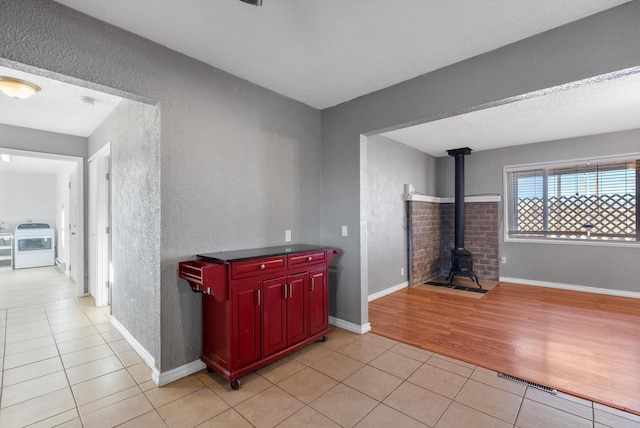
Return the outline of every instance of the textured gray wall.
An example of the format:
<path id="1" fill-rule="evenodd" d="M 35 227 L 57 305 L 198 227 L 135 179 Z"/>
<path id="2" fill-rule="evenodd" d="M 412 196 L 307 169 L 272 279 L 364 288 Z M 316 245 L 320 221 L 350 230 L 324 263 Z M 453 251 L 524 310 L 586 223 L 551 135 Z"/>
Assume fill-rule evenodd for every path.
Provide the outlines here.
<path id="1" fill-rule="evenodd" d="M 407 253 L 406 205 L 404 198 L 404 184 L 413 184 L 417 192 L 427 195 L 434 195 L 436 170 L 434 157 L 382 136 L 367 137 L 367 183 L 362 183 L 366 188 L 367 212 L 368 295 L 370 295 L 407 281 L 408 266 Z M 401 274 L 402 267 L 405 273 Z"/>
<path id="2" fill-rule="evenodd" d="M 136 340 L 146 345 L 161 339 L 150 351 L 155 358 L 157 367 L 163 372 L 198 359 L 201 351 L 200 298 L 177 278 L 177 261 L 192 258 L 196 253 L 284 244 L 284 229 L 292 229 L 293 242 L 316 242 L 320 240 L 320 112 L 182 55 L 49 1 L 0 0 L 0 63 L 40 73 L 122 95 L 126 93 L 137 99 L 156 100 L 161 118 L 160 156 L 161 194 L 160 327 L 151 322 L 137 327 L 132 320 L 121 320 L 124 327 L 137 333 Z M 124 272 L 141 269 L 153 276 L 154 264 L 141 267 L 137 259 L 122 260 Z M 154 167 L 154 151 L 145 157 L 136 152 L 140 170 L 150 172 Z M 143 229 L 127 229 L 135 243 L 150 239 Z M 146 296 L 136 296 L 130 307 L 153 305 Z M 114 313 L 118 317 L 117 303 L 114 297 Z"/>
<path id="3" fill-rule="evenodd" d="M 161 324 L 160 313 L 160 236 L 160 121 L 156 107 L 129 100 L 123 100 L 89 138 L 89 145 L 94 151 L 111 142 L 111 172 L 112 262 L 114 274 L 112 292 L 112 314 L 140 343 L 152 356 L 161 355 L 160 328 Z"/>
<path id="4" fill-rule="evenodd" d="M 87 138 L 56 133 L 26 128 L 0 124 L 0 147 L 21 150 L 36 152 L 57 154 L 80 157 L 84 159 L 88 158 L 87 145 Z"/>
<path id="5" fill-rule="evenodd" d="M 500 256 L 507 256 L 507 264 L 500 264 L 500 276 L 523 279 L 589 286 L 619 290 L 640 291 L 640 284 L 635 270 L 628 267 L 637 264 L 640 253 L 640 248 L 588 245 L 550 244 L 504 242 L 504 220 L 499 231 L 499 242 Z M 606 134 L 476 152 L 465 158 L 466 195 L 492 193 L 503 194 L 503 166 L 634 153 L 640 153 L 640 130 Z M 454 159 L 450 157 L 437 158 L 437 196 L 453 196 Z"/>
<path id="6" fill-rule="evenodd" d="M 322 111 L 322 220 L 322 236 L 325 243 L 343 247 L 345 252 L 339 262 L 336 283 L 330 286 L 338 301 L 336 316 L 359 325 L 367 323 L 367 289 L 360 283 L 362 278 L 359 224 L 360 218 L 360 136 L 415 121 L 455 114 L 483 104 L 586 78 L 640 65 L 640 50 L 637 43 L 640 38 L 640 2 L 632 2 L 433 72 L 380 91 Z M 340 238 L 340 224 L 349 224 L 350 235 L 346 238 Z"/>

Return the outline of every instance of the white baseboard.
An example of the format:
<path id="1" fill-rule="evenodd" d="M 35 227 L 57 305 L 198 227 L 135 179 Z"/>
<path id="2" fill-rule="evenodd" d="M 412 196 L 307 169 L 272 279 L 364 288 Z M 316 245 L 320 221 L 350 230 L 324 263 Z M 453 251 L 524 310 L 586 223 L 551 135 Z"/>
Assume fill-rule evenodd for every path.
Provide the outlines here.
<path id="1" fill-rule="evenodd" d="M 367 322 L 366 324 L 362 325 L 355 324 L 344 320 L 329 316 L 329 324 L 333 325 L 351 332 L 359 334 L 363 334 L 369 332 L 371 329 L 371 325 Z"/>
<path id="2" fill-rule="evenodd" d="M 154 373 L 158 372 L 155 366 L 155 358 L 141 345 L 121 323 L 112 315 L 110 318 L 111 323 L 115 328 L 124 338 L 127 342 L 138 354 L 151 369 Z"/>
<path id="3" fill-rule="evenodd" d="M 402 283 L 391 287 L 387 289 L 375 293 L 368 296 L 368 302 L 370 302 L 377 299 L 402 289 L 408 287 L 408 281 L 406 281 Z"/>
<path id="4" fill-rule="evenodd" d="M 558 283 L 525 279 L 505 277 L 501 277 L 498 279 L 502 282 L 508 282 L 526 285 L 545 287 L 575 291 L 623 297 L 635 298 L 640 299 L 640 292 L 636 292 L 630 291 L 609 289 L 587 286 L 583 286 L 571 284 Z"/>
<path id="5" fill-rule="evenodd" d="M 110 321 L 115 328 L 132 347 L 152 370 L 151 379 L 157 386 L 162 386 L 206 368 L 206 365 L 200 360 L 194 361 L 165 372 L 160 372 L 155 366 L 155 359 L 128 331 L 124 326 L 117 321 L 112 315 Z"/>
<path id="6" fill-rule="evenodd" d="M 181 378 L 185 377 L 202 370 L 206 368 L 205 363 L 200 360 L 197 360 L 168 371 L 159 373 L 158 374 L 156 370 L 152 375 L 152 379 L 156 385 L 161 386 L 168 384 Z"/>

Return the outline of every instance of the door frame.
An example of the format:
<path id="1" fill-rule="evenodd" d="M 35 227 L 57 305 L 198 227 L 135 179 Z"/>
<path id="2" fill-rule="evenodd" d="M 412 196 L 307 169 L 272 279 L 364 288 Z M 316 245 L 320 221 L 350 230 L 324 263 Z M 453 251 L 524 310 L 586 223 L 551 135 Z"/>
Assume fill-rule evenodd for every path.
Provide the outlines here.
<path id="1" fill-rule="evenodd" d="M 111 146 L 109 142 L 88 159 L 89 171 L 89 184 L 88 237 L 89 295 L 94 288 L 95 293 L 94 297 L 96 306 L 105 306 L 110 304 L 110 289 L 112 284 L 111 269 L 111 219 L 110 164 Z"/>
<path id="2" fill-rule="evenodd" d="M 51 153 L 37 152 L 7 148 L 1 148 L 2 152 L 10 155 L 35 158 L 66 161 L 75 163 L 75 173 L 77 178 L 76 195 L 77 206 L 69 206 L 69 210 L 76 210 L 77 214 L 78 235 L 77 244 L 76 260 L 67 261 L 76 265 L 78 269 L 76 283 L 76 296 L 81 297 L 85 296 L 85 264 L 86 260 L 85 253 L 85 220 L 84 189 L 85 185 L 84 166 L 85 159 L 81 157 Z M 70 200 L 73 200 L 70 194 Z"/>

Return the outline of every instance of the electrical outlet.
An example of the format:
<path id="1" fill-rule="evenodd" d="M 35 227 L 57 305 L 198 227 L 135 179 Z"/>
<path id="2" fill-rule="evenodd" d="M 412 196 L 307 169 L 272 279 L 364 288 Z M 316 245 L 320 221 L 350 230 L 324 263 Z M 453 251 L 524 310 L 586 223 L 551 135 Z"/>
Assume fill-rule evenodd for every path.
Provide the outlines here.
<path id="1" fill-rule="evenodd" d="M 505 264 L 507 261 L 507 257 L 505 256 L 501 256 L 500 258 L 500 262 L 501 264 Z"/>
<path id="2" fill-rule="evenodd" d="M 401 268 L 400 273 L 400 275 L 404 275 L 405 273 L 405 269 L 403 268 L 405 267 Z"/>
<path id="3" fill-rule="evenodd" d="M 290 242 L 291 240 L 291 230 L 285 230 L 285 242 Z"/>
<path id="4" fill-rule="evenodd" d="M 347 225 L 342 225 L 341 228 L 341 232 L 343 237 L 347 237 L 348 235 L 347 229 Z"/>

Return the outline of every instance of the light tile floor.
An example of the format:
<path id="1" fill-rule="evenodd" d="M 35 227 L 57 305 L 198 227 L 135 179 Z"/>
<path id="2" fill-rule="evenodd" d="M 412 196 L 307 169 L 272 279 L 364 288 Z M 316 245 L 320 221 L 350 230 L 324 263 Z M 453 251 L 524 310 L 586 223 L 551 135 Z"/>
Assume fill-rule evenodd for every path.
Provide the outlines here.
<path id="1" fill-rule="evenodd" d="M 358 335 L 339 329 L 334 330 L 326 343 L 316 343 L 241 379 L 241 389 L 232 392 L 226 380 L 203 371 L 158 389 L 150 379 L 150 369 L 108 321 L 108 308 L 95 308 L 91 299 L 62 297 L 49 302 L 36 302 L 0 310 L 0 366 L 2 370 L 0 404 L 0 427 L 217 427 L 522 427 L 639 427 L 640 417 L 563 394 L 556 396 L 498 377 L 494 372 L 372 334 Z M 0 273 L 0 289 L 7 277 Z"/>

